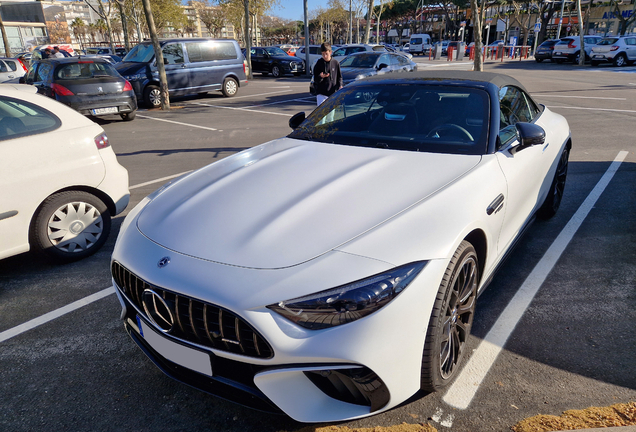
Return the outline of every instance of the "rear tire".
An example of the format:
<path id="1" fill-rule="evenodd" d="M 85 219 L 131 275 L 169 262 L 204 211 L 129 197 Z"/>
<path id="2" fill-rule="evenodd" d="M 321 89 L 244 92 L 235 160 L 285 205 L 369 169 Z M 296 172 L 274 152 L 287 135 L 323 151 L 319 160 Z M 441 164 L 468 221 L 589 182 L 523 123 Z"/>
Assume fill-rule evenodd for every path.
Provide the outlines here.
<path id="1" fill-rule="evenodd" d="M 227 97 L 231 97 L 235 96 L 238 91 L 238 85 L 237 81 L 232 78 L 225 78 L 225 79 L 223 83 L 222 91 L 223 95 Z"/>
<path id="2" fill-rule="evenodd" d="M 566 181 L 568 168 L 569 148 L 566 146 L 561 155 L 554 178 L 546 198 L 537 212 L 537 217 L 546 220 L 551 218 L 558 212 L 563 195 Z"/>
<path id="3" fill-rule="evenodd" d="M 599 66 L 600 62 L 599 61 L 591 60 L 590 63 L 592 67 L 596 67 Z"/>
<path id="4" fill-rule="evenodd" d="M 136 110 L 128 113 L 124 113 L 120 114 L 122 120 L 127 121 L 131 121 L 135 119 L 137 111 Z"/>
<path id="5" fill-rule="evenodd" d="M 421 377 L 421 388 L 426 391 L 437 391 L 449 385 L 457 375 L 466 350 L 466 343 L 471 329 L 475 311 L 479 278 L 479 267 L 477 254 L 473 246 L 468 241 L 462 241 L 452 258 L 447 268 L 439 288 L 429 323 L 426 338 L 423 355 Z"/>
<path id="6" fill-rule="evenodd" d="M 627 63 L 627 59 L 625 55 L 624 54 L 620 54 L 614 58 L 614 62 L 613 63 L 615 67 L 622 67 L 626 65 Z"/>
<path id="7" fill-rule="evenodd" d="M 111 227 L 111 217 L 107 206 L 95 196 L 87 192 L 81 191 L 66 191 L 52 195 L 44 201 L 35 215 L 30 234 L 32 245 L 53 260 L 59 262 L 72 262 L 86 257 L 96 252 L 107 240 Z"/>

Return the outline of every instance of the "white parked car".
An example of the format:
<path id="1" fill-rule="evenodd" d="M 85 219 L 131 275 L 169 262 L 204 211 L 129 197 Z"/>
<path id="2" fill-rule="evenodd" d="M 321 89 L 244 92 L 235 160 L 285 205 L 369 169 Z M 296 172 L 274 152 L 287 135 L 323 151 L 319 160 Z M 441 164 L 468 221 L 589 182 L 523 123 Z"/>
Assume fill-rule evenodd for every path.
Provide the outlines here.
<path id="1" fill-rule="evenodd" d="M 446 387 L 458 374 L 467 346 L 478 294 L 487 286 L 500 263 L 536 215 L 547 219 L 557 212 L 565 185 L 571 141 L 567 120 L 535 102 L 519 82 L 507 76 L 488 73 L 443 71 L 384 75 L 358 80 L 338 91 L 306 118 L 303 112 L 290 118 L 291 134 L 221 160 L 160 188 L 137 205 L 124 220 L 112 257 L 111 268 L 126 331 L 159 368 L 173 378 L 210 393 L 263 410 L 281 411 L 300 422 L 328 422 L 369 416 L 398 406 L 421 389 L 432 391 Z"/>
<path id="2" fill-rule="evenodd" d="M 18 83 L 20 77 L 24 76 L 27 72 L 27 68 L 24 63 L 20 59 L 14 58 L 0 58 L 0 82 L 5 83 Z"/>
<path id="3" fill-rule="evenodd" d="M 552 53 L 552 60 L 558 63 L 561 63 L 567 60 L 577 64 L 579 63 L 580 53 L 580 36 L 571 36 L 562 38 L 554 46 Z M 586 61 L 589 59 L 591 51 L 603 38 L 599 36 L 590 35 L 588 36 L 584 36 L 584 50 L 586 54 Z"/>
<path id="4" fill-rule="evenodd" d="M 74 110 L 54 100 L 38 94 L 34 86 L 2 84 L 0 88 L 0 203 L 0 259 L 35 249 L 40 250 L 55 260 L 66 262 L 83 258 L 97 251 L 107 239 L 111 225 L 111 218 L 125 209 L 129 201 L 128 178 L 127 170 L 119 164 L 102 128 Z"/>
<path id="5" fill-rule="evenodd" d="M 591 65 L 596 66 L 603 62 L 609 62 L 618 67 L 624 66 L 636 62 L 636 38 L 635 34 L 630 36 L 614 37 L 609 37 L 604 39 L 600 42 L 592 49 L 591 58 Z"/>

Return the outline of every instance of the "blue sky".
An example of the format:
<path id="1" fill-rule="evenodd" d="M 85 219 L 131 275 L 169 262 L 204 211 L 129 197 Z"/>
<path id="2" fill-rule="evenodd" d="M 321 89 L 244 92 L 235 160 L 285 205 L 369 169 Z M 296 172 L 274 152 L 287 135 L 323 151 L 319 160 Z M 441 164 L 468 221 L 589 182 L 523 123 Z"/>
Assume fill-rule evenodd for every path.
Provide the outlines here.
<path id="1" fill-rule="evenodd" d="M 270 13 L 272 15 L 287 19 L 296 20 L 303 20 L 303 0 L 280 0 L 280 7 L 272 9 Z M 308 13 L 311 11 L 320 7 L 326 8 L 327 6 L 328 0 L 307 0 L 308 6 Z"/>

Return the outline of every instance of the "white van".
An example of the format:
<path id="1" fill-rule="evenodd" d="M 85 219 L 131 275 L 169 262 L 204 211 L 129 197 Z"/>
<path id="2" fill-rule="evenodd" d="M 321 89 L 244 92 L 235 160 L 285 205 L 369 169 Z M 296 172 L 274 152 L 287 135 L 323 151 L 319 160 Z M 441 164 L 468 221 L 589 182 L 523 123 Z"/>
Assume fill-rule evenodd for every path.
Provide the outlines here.
<path id="1" fill-rule="evenodd" d="M 409 53 L 413 55 L 420 54 L 428 54 L 431 48 L 431 39 L 430 35 L 426 34 L 412 34 L 410 40 Z"/>

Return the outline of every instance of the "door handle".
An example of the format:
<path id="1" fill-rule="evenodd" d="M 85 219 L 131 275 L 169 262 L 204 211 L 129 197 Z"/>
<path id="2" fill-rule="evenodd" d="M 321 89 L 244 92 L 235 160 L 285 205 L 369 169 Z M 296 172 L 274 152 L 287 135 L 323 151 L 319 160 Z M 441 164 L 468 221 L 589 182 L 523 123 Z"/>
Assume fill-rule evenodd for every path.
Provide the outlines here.
<path id="1" fill-rule="evenodd" d="M 486 208 L 487 215 L 491 215 L 498 212 L 502 209 L 504 200 L 504 196 L 503 194 L 499 194 L 491 204 Z"/>

